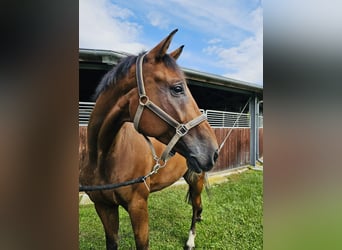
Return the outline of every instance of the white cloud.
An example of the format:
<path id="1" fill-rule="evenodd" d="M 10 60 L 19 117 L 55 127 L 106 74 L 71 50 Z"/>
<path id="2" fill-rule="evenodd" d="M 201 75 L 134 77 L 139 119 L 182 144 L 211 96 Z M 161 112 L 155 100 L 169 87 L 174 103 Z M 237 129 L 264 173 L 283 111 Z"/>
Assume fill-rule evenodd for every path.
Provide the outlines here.
<path id="1" fill-rule="evenodd" d="M 219 44 L 213 43 L 211 39 L 208 43 L 210 45 L 202 50 L 203 52 L 209 55 L 215 55 L 218 57 L 218 61 L 221 67 L 226 69 L 227 73 L 223 73 L 227 77 L 260 84 L 263 82 L 263 41 L 262 10 L 261 8 L 257 8 L 249 14 L 250 25 L 248 30 L 252 31 L 252 35 L 240 41 L 237 46 L 229 47 Z"/>
<path id="2" fill-rule="evenodd" d="M 152 11 L 147 14 L 147 18 L 148 18 L 152 26 L 158 27 L 162 29 L 167 29 L 169 26 L 169 20 L 162 15 L 162 13 L 156 11 Z"/>
<path id="3" fill-rule="evenodd" d="M 143 36 L 143 21 L 139 19 L 144 16 L 156 30 L 166 30 L 174 28 L 192 31 L 184 38 L 189 39 L 186 45 L 187 51 L 193 55 L 201 54 L 198 48 L 203 52 L 201 56 L 203 63 L 196 60 L 183 60 L 185 67 L 193 67 L 205 71 L 209 65 L 213 71 L 217 69 L 221 75 L 246 81 L 262 84 L 263 78 L 263 11 L 262 7 L 252 10 L 244 3 L 238 0 L 217 0 L 209 1 L 205 0 L 191 1 L 176 0 L 160 1 L 147 0 L 130 2 L 127 8 L 120 7 L 107 0 L 80 0 L 80 47 L 120 50 L 135 53 L 149 48 L 139 42 Z M 251 1 L 248 6 L 260 4 Z M 198 40 L 193 40 L 196 35 Z"/>
<path id="4" fill-rule="evenodd" d="M 222 39 L 218 38 L 214 38 L 210 40 L 209 39 L 208 44 L 216 44 L 222 42 Z"/>
<path id="5" fill-rule="evenodd" d="M 157 1 L 147 0 L 146 2 L 150 4 L 149 8 L 162 10 L 160 16 L 162 15 L 173 20 L 177 20 L 181 25 L 190 28 L 195 32 L 200 33 L 205 33 L 213 38 L 207 40 L 207 47 L 201 51 L 215 59 L 207 63 L 213 64 L 216 62 L 218 68 L 223 69 L 225 76 L 255 83 L 262 84 L 263 80 L 263 11 L 262 7 L 258 7 L 253 10 L 251 10 L 240 1 L 215 0 L 211 1 L 204 0 L 192 1 L 175 0 L 167 1 Z"/>
<path id="6" fill-rule="evenodd" d="M 226 49 L 222 49 L 218 54 L 221 63 L 229 69 L 233 69 L 234 73 L 229 73 L 225 74 L 225 76 L 255 83 L 262 83 L 263 79 L 263 58 L 262 41 L 262 37 L 258 36 L 250 37 L 242 41 L 239 46 Z"/>
<path id="7" fill-rule="evenodd" d="M 204 49 L 204 53 L 211 55 L 215 54 L 219 58 L 218 63 L 230 73 L 223 74 L 227 77 L 255 83 L 262 83 L 263 79 L 263 49 L 262 34 L 258 34 L 258 35 L 248 38 L 242 41 L 238 46 L 227 48 L 220 46 L 210 46 Z"/>
<path id="8" fill-rule="evenodd" d="M 150 0 L 145 0 L 146 4 L 146 8 L 154 9 L 155 11 L 159 11 L 165 18 L 169 18 L 177 22 L 176 20 L 183 25 L 202 32 L 206 32 L 212 34 L 217 34 L 221 37 L 228 37 L 232 35 L 227 30 L 233 27 L 247 31 L 252 32 L 256 25 L 250 19 L 251 17 L 246 6 L 238 0 L 214 0 L 210 1 L 206 0 L 186 1 L 182 0 L 158 1 Z"/>
<path id="9" fill-rule="evenodd" d="M 145 46 L 137 42 L 142 28 L 139 24 L 127 21 L 127 18 L 133 16 L 133 14 L 130 10 L 118 7 L 107 0 L 98 0 L 94 1 L 90 0 L 81 0 L 79 3 L 79 47 L 85 48 L 102 49 L 119 50 L 132 53 L 137 53 L 147 48 Z"/>

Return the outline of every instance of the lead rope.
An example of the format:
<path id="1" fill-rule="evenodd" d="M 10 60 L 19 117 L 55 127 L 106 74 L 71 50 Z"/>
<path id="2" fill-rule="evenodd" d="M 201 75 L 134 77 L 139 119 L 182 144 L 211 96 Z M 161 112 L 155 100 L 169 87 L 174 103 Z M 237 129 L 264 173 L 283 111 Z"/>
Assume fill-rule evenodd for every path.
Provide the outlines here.
<path id="1" fill-rule="evenodd" d="M 232 130 L 235 126 L 237 122 L 240 118 L 251 98 L 252 97 L 250 97 L 243 108 L 241 112 L 235 121 L 232 127 L 229 131 L 220 145 L 218 151 L 220 152 L 226 141 L 230 135 L 232 131 Z"/>

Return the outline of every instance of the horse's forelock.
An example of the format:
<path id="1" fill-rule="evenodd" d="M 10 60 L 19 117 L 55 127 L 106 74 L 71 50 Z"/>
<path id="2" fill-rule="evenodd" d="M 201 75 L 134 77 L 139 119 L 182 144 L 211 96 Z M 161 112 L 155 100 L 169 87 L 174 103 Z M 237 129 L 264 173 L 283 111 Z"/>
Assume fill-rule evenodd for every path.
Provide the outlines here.
<path id="1" fill-rule="evenodd" d="M 167 68 L 169 68 L 175 70 L 180 70 L 180 69 L 177 63 L 176 64 L 176 60 L 171 57 L 171 56 L 167 54 L 163 56 L 162 60 Z"/>

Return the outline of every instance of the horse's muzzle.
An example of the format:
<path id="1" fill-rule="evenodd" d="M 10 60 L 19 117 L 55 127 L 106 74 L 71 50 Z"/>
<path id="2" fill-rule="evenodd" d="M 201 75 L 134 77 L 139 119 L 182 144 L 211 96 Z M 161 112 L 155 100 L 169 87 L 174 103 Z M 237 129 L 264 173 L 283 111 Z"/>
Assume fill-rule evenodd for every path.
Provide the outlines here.
<path id="1" fill-rule="evenodd" d="M 210 171 L 214 166 L 218 158 L 218 150 L 215 150 L 212 155 L 206 155 L 200 154 L 196 155 L 192 154 L 191 153 L 189 157 L 187 157 L 187 164 L 189 168 L 197 173 L 201 173 L 203 171 Z"/>
<path id="2" fill-rule="evenodd" d="M 219 151 L 220 150 L 216 149 L 213 156 L 213 166 L 215 164 L 218 158 L 219 155 Z"/>

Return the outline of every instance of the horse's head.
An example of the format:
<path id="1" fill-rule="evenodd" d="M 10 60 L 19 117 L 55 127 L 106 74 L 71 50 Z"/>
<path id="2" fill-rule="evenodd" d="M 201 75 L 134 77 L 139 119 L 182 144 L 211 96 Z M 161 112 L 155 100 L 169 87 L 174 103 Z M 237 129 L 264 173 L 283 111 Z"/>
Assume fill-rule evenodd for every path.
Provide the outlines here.
<path id="1" fill-rule="evenodd" d="M 177 142 L 172 149 L 186 157 L 189 167 L 197 172 L 210 170 L 213 166 L 218 156 L 218 146 L 215 135 L 206 119 L 202 117 L 200 111 L 188 88 L 184 75 L 176 63 L 176 59 L 180 56 L 183 46 L 167 55 L 167 50 L 171 42 L 173 36 L 177 30 L 175 30 L 167 37 L 151 50 L 143 56 L 138 57 L 136 67 L 136 80 L 139 87 L 135 89 L 135 93 L 130 100 L 129 112 L 132 120 L 135 120 L 136 128 L 143 134 L 156 138 L 167 145 L 177 132 L 185 134 Z M 186 126 L 176 129 L 177 123 Z M 193 120 L 196 124 L 192 126 L 188 126 Z M 159 115 L 164 111 L 168 115 Z M 153 103 L 154 107 L 150 107 L 150 102 Z"/>

